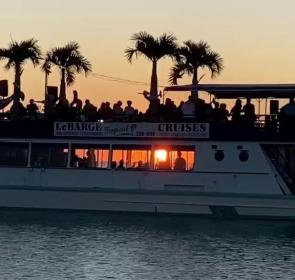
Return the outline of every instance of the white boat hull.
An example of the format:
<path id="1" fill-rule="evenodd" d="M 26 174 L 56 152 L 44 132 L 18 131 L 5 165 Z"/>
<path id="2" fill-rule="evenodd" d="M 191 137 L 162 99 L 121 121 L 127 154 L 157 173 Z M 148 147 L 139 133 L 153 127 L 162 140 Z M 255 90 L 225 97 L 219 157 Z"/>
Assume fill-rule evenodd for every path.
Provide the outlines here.
<path id="1" fill-rule="evenodd" d="M 123 191 L 87 190 L 89 191 L 70 190 L 66 190 L 18 189 L 0 189 L 0 208 L 7 208 L 49 209 L 72 210 L 105 211 L 130 212 L 154 213 L 169 214 L 185 214 L 211 216 L 215 218 L 236 219 L 242 218 L 285 219 L 295 219 L 295 198 L 291 196 L 280 197 L 278 196 L 248 196 L 250 195 L 240 196 L 235 194 L 231 195 L 227 195 L 183 192 L 152 192 L 127 190 Z"/>

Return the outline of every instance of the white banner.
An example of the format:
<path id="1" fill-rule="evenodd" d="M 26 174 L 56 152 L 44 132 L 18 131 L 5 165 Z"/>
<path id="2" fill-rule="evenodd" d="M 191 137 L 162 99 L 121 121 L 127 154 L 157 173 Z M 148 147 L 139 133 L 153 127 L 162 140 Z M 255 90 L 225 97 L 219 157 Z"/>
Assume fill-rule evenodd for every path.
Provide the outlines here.
<path id="1" fill-rule="evenodd" d="M 109 123 L 87 122 L 55 122 L 54 127 L 54 136 L 67 137 L 138 137 L 143 137 L 148 138 L 152 137 L 167 138 L 209 138 L 209 123 Z"/>

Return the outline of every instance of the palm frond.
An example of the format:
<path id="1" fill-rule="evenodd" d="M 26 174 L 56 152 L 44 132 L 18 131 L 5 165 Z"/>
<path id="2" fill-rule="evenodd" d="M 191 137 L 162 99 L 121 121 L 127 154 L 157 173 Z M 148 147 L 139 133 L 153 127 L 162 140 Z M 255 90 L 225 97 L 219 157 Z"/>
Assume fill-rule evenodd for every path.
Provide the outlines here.
<path id="1" fill-rule="evenodd" d="M 73 84 L 75 80 L 75 75 L 84 72 L 86 76 L 88 73 L 92 71 L 92 66 L 90 62 L 81 54 L 79 44 L 73 41 L 68 43 L 63 47 L 57 47 L 53 48 L 46 54 L 44 62 L 42 66 L 43 71 L 46 71 L 47 67 L 57 66 L 60 70 L 65 68 L 66 72 L 66 81 L 67 85 Z"/>
<path id="2" fill-rule="evenodd" d="M 171 68 L 169 76 L 169 82 L 174 85 L 178 84 L 177 83 L 177 80 L 183 76 L 185 74 L 191 75 L 193 72 L 193 68 L 189 66 L 182 62 L 178 62 Z"/>
<path id="3" fill-rule="evenodd" d="M 74 83 L 75 79 L 75 70 L 71 68 L 67 68 L 66 71 L 66 82 L 68 86 L 70 86 Z"/>
<path id="4" fill-rule="evenodd" d="M 182 68 L 182 73 L 185 73 L 189 75 L 192 75 L 196 69 L 201 68 L 208 68 L 211 72 L 211 76 L 213 79 L 216 75 L 220 74 L 223 68 L 223 60 L 218 53 L 212 51 L 208 43 L 204 41 L 197 42 L 197 43 L 190 40 L 184 42 L 182 47 L 178 48 L 178 54 L 177 61 L 174 67 L 179 67 L 180 64 Z"/>
<path id="5" fill-rule="evenodd" d="M 137 50 L 129 47 L 130 48 L 128 48 L 123 52 L 125 52 L 125 56 L 130 64 L 131 62 L 132 64 L 132 59 L 134 55 L 137 57 Z"/>
<path id="6" fill-rule="evenodd" d="M 130 39 L 135 42 L 134 47 L 130 47 L 125 50 L 125 55 L 128 61 L 131 62 L 133 57 L 143 56 L 152 61 L 156 61 L 166 56 L 174 57 L 175 53 L 177 49 L 176 38 L 173 34 L 167 34 L 165 33 L 159 37 L 155 38 L 151 35 L 146 32 L 147 31 L 143 31 L 134 34 Z"/>

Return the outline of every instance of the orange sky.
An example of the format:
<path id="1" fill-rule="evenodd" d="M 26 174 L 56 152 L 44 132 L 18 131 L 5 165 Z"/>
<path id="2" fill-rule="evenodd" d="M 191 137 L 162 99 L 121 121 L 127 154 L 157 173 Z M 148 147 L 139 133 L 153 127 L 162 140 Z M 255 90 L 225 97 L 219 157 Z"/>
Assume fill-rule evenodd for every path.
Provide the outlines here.
<path id="1" fill-rule="evenodd" d="M 195 41 L 204 40 L 210 44 L 213 50 L 219 52 L 224 59 L 225 68 L 222 74 L 215 81 L 210 81 L 210 75 L 206 75 L 202 82 L 227 83 L 294 83 L 295 69 L 295 38 L 294 33 L 295 19 L 294 15 L 295 1 L 291 0 L 278 1 L 274 0 L 253 0 L 243 1 L 229 0 L 221 1 L 185 0 L 181 2 L 174 0 L 152 0 L 148 1 L 138 0 L 112 1 L 86 0 L 53 0 L 49 1 L 27 0 L 16 0 L 1 3 L 0 31 L 1 36 L 0 47 L 6 47 L 11 39 L 18 41 L 34 37 L 38 39 L 41 47 L 44 52 L 55 46 L 61 46 L 70 41 L 75 40 L 80 43 L 82 52 L 92 63 L 94 73 L 124 78 L 149 83 L 151 71 L 151 64 L 141 57 L 131 65 L 126 60 L 124 56 L 124 49 L 131 45 L 130 36 L 139 31 L 145 30 L 156 36 L 166 32 L 173 32 L 181 42 L 190 39 Z M 149 88 L 148 86 L 130 85 L 102 80 L 91 75 L 87 78 L 78 76 L 74 86 L 68 90 L 68 99 L 72 98 L 72 89 L 78 89 L 81 99 L 90 98 L 96 106 L 102 101 L 107 100 L 113 101 L 133 99 L 136 107 L 142 109 L 146 107 L 146 102 L 138 93 Z M 26 94 L 26 102 L 31 98 L 38 100 L 43 99 L 44 75 L 39 69 L 35 69 L 28 64 L 23 75 L 23 89 Z M 158 75 L 160 85 L 167 85 L 169 69 L 173 63 L 167 59 L 159 63 Z M 13 78 L 13 71 L 0 70 L 0 79 L 9 79 L 11 89 Z M 59 79 L 58 74 L 52 74 L 49 79 L 51 85 L 59 85 Z M 173 97 L 177 104 L 184 98 L 182 94 L 170 93 L 168 97 Z M 185 79 L 179 83 L 189 83 L 190 79 Z"/>

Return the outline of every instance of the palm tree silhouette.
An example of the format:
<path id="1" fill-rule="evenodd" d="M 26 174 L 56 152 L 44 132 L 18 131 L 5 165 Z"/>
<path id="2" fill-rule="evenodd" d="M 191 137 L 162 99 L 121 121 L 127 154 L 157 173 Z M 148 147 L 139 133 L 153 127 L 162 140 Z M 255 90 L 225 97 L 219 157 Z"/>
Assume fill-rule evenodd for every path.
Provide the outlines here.
<path id="1" fill-rule="evenodd" d="M 157 67 L 157 62 L 162 58 L 167 56 L 173 58 L 175 57 L 175 52 L 177 48 L 176 38 L 173 34 L 169 34 L 163 33 L 160 37 L 156 38 L 144 31 L 135 34 L 130 39 L 135 42 L 134 48 L 129 47 L 125 51 L 125 55 L 128 60 L 131 64 L 134 54 L 136 58 L 139 56 L 143 56 L 152 62 L 152 71 L 150 87 L 150 100 L 155 100 L 158 95 L 158 90 Z"/>
<path id="2" fill-rule="evenodd" d="M 70 86 L 74 83 L 76 74 L 83 72 L 87 75 L 91 70 L 91 64 L 80 52 L 80 45 L 76 42 L 71 42 L 63 47 L 57 47 L 50 50 L 46 55 L 45 60 L 42 66 L 43 71 L 48 75 L 52 72 L 50 70 L 52 66 L 57 66 L 60 71 L 61 82 L 60 83 L 60 89 L 59 100 L 66 100 L 66 86 Z"/>
<path id="3" fill-rule="evenodd" d="M 7 49 L 3 48 L 0 49 L 0 59 L 3 60 L 7 59 L 8 60 L 4 68 L 8 70 L 13 67 L 15 72 L 14 87 L 14 102 L 19 100 L 20 98 L 24 99 L 24 96 L 21 90 L 21 76 L 23 72 L 26 61 L 29 60 L 31 61 L 34 67 L 39 64 L 41 56 L 41 50 L 36 39 L 32 38 L 27 40 L 19 42 L 12 41 Z"/>
<path id="4" fill-rule="evenodd" d="M 172 84 L 177 84 L 177 80 L 185 74 L 192 76 L 192 84 L 197 85 L 200 80 L 198 76 L 198 72 L 200 68 L 208 68 L 211 73 L 211 77 L 213 78 L 220 74 L 223 69 L 223 60 L 218 53 L 212 51 L 210 47 L 206 42 L 202 41 L 196 43 L 190 40 L 184 42 L 184 46 L 178 49 L 177 61 L 170 71 L 169 80 Z M 192 95 L 197 97 L 198 93 L 197 91 L 192 91 Z"/>

